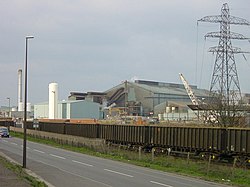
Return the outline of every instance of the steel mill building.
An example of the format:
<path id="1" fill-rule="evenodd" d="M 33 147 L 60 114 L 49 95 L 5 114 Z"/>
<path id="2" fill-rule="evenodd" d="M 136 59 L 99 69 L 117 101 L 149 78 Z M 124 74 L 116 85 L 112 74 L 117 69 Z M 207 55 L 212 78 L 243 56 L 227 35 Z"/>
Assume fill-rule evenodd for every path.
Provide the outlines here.
<path id="1" fill-rule="evenodd" d="M 133 82 L 126 81 L 104 92 L 89 92 L 85 93 L 81 92 L 71 92 L 67 101 L 58 101 L 58 87 L 56 83 L 51 83 L 49 86 L 49 102 L 40 103 L 34 106 L 34 117 L 37 118 L 62 119 L 91 118 L 100 119 L 112 116 L 156 116 L 166 120 L 188 120 L 196 116 L 194 113 L 187 105 L 192 104 L 183 84 L 166 83 L 153 81 L 141 80 L 137 80 Z M 197 86 L 190 85 L 196 96 L 202 100 L 206 100 L 209 94 L 208 90 L 198 89 Z"/>
<path id="2" fill-rule="evenodd" d="M 158 116 L 165 119 L 187 119 L 194 115 L 193 111 L 190 110 L 187 106 L 188 104 L 192 104 L 183 84 L 179 84 L 158 82 L 153 81 L 141 80 L 137 80 L 133 82 L 126 81 L 106 91 L 106 97 L 108 104 L 110 110 L 115 112 L 126 112 L 127 115 L 134 116 Z M 198 90 L 197 86 L 191 85 L 190 86 L 198 99 L 205 101 L 209 95 L 209 90 L 199 89 Z"/>

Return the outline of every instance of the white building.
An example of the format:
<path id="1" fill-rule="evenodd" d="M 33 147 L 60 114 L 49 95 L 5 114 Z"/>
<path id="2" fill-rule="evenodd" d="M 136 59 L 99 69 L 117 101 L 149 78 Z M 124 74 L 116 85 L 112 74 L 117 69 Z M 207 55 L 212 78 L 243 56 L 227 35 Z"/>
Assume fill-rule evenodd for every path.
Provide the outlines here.
<path id="1" fill-rule="evenodd" d="M 79 119 L 86 118 L 97 119 L 101 119 L 103 118 L 102 109 L 101 105 L 97 103 L 89 101 L 83 100 L 76 100 L 74 101 L 62 101 L 58 102 L 57 110 L 56 119 Z M 34 118 L 40 119 L 43 118 L 49 119 L 49 103 L 47 102 L 43 102 L 45 103 L 41 103 L 34 105 Z"/>

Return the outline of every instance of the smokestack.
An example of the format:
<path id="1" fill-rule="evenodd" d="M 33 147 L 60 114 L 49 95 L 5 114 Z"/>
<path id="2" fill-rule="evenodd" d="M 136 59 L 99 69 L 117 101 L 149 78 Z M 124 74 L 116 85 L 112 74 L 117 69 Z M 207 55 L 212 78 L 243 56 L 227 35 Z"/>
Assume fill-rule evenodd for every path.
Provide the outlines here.
<path id="1" fill-rule="evenodd" d="M 22 95 L 22 69 L 19 69 L 18 72 L 18 111 L 23 111 Z"/>

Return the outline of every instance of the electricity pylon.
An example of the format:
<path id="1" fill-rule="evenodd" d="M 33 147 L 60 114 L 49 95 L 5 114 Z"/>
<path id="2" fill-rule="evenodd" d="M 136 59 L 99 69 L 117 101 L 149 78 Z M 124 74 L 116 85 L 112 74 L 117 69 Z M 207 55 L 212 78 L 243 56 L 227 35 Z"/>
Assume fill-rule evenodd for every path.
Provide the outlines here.
<path id="1" fill-rule="evenodd" d="M 235 121 L 230 120 L 235 114 L 234 112 L 241 100 L 241 93 L 239 81 L 236 66 L 234 55 L 240 53 L 246 53 L 237 47 L 233 47 L 232 44 L 231 39 L 244 40 L 250 39 L 242 35 L 234 32 L 230 31 L 230 24 L 239 25 L 250 25 L 250 22 L 244 19 L 232 16 L 229 13 L 229 8 L 226 2 L 221 9 L 221 15 L 211 16 L 206 16 L 199 20 L 197 20 L 201 22 L 220 23 L 220 32 L 211 32 L 206 34 L 205 38 L 209 37 L 214 38 L 219 38 L 218 46 L 209 48 L 209 52 L 216 53 L 216 57 L 212 77 L 210 88 L 210 97 L 211 99 L 210 104 L 217 107 L 213 108 L 217 110 L 217 119 L 219 124 L 224 126 L 231 125 L 228 123 L 235 123 Z"/>

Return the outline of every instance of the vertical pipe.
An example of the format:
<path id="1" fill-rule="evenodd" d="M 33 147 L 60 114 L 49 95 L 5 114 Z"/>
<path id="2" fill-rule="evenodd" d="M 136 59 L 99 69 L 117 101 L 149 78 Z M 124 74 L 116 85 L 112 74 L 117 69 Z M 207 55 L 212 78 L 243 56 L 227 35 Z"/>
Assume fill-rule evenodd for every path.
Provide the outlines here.
<path id="1" fill-rule="evenodd" d="M 18 111 L 23 111 L 22 104 L 21 105 L 22 101 L 22 69 L 19 69 L 18 72 Z"/>

